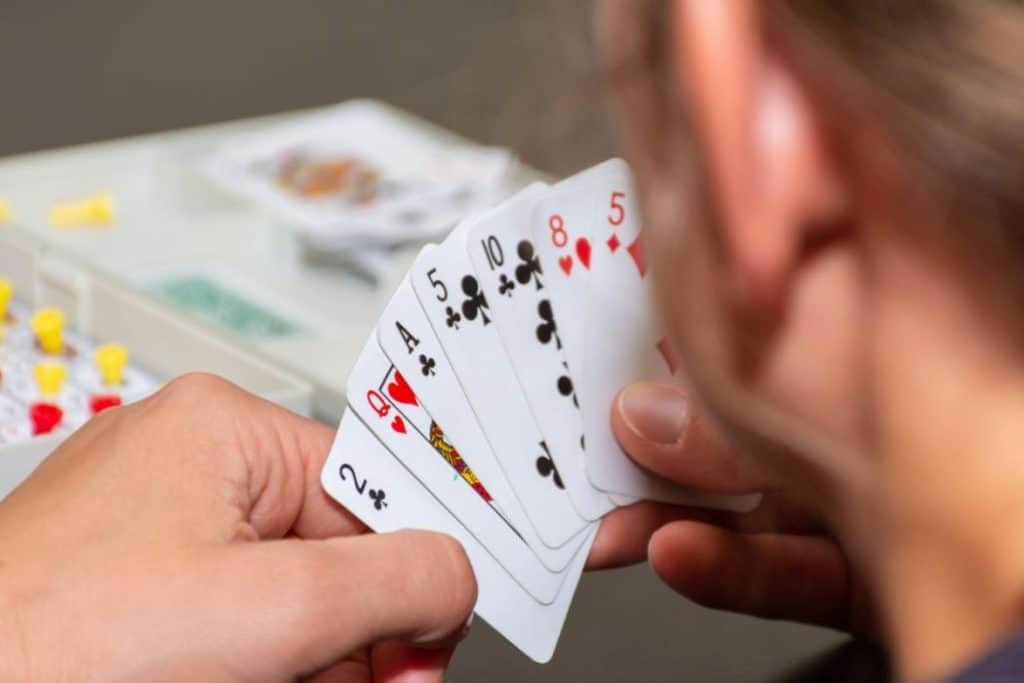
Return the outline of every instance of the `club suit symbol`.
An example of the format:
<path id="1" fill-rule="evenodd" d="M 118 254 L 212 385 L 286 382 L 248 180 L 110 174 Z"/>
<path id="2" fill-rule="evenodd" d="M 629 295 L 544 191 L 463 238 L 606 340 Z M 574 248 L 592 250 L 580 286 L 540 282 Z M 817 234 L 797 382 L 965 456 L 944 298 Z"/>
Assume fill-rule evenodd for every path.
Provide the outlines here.
<path id="1" fill-rule="evenodd" d="M 539 302 L 538 307 L 538 313 L 540 321 L 536 328 L 536 337 L 542 344 L 547 344 L 554 340 L 557 348 L 561 349 L 562 347 L 553 315 L 553 311 L 549 300 L 545 299 Z"/>
<path id="2" fill-rule="evenodd" d="M 418 359 L 421 366 L 421 372 L 424 377 L 432 376 L 436 376 L 436 363 L 435 359 L 424 354 L 420 354 Z"/>
<path id="3" fill-rule="evenodd" d="M 368 496 L 373 500 L 374 508 L 379 511 L 387 507 L 388 503 L 384 500 L 386 496 L 385 492 L 383 490 L 373 489 L 368 489 Z"/>
<path id="4" fill-rule="evenodd" d="M 558 377 L 556 384 L 559 394 L 565 397 L 571 398 L 574 406 L 578 409 L 579 405 L 577 397 L 574 391 L 574 386 L 571 378 L 566 374 Z"/>
<path id="5" fill-rule="evenodd" d="M 545 452 L 536 459 L 536 466 L 539 474 L 545 478 L 550 477 L 557 488 L 564 490 L 564 485 L 547 447 L 546 442 L 542 441 L 540 445 Z"/>
<path id="6" fill-rule="evenodd" d="M 490 323 L 490 319 L 487 314 L 489 307 L 484 294 L 481 290 L 478 282 L 474 276 L 470 275 L 466 275 L 461 282 L 461 287 L 466 297 L 461 306 L 462 314 L 466 320 L 472 321 L 476 320 L 478 316 L 481 318 L 482 324 L 486 325 Z"/>
<path id="7" fill-rule="evenodd" d="M 544 288 L 540 279 L 542 272 L 540 261 L 531 242 L 527 240 L 519 241 L 517 248 L 517 253 L 521 262 L 515 269 L 515 275 L 516 279 L 520 284 L 525 286 L 532 281 L 535 285 L 538 291 Z"/>
<path id="8" fill-rule="evenodd" d="M 446 316 L 445 322 L 446 326 L 450 328 L 459 329 L 459 324 L 462 320 L 462 316 L 450 306 L 447 306 L 445 310 Z"/>

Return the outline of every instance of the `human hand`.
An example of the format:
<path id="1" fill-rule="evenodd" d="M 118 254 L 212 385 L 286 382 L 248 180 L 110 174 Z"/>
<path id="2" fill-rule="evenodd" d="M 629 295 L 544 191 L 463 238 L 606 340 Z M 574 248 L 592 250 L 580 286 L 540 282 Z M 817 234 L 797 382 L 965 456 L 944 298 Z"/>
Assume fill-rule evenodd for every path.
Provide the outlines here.
<path id="1" fill-rule="evenodd" d="M 450 537 L 422 532 L 374 535 L 322 492 L 318 477 L 335 435 L 331 429 L 298 416 L 212 376 L 192 375 L 174 381 L 149 399 L 100 414 L 67 440 L 0 508 L 0 680 L 204 680 L 285 681 L 316 673 L 315 680 L 412 682 L 441 680 L 451 649 L 475 603 L 475 579 L 461 546 Z"/>
<path id="2" fill-rule="evenodd" d="M 843 629 L 866 636 L 875 633 L 871 604 L 851 570 L 841 546 L 813 513 L 794 504 L 784 490 L 771 489 L 770 478 L 749 461 L 730 450 L 677 386 L 642 382 L 627 386 L 617 397 L 611 417 L 614 431 L 624 450 L 641 466 L 695 490 L 725 493 L 765 492 L 762 504 L 752 513 L 740 514 L 643 502 L 611 512 L 602 522 L 587 565 L 591 569 L 615 567 L 647 559 L 658 576 L 675 590 L 701 605 L 769 618 L 793 620 Z"/>

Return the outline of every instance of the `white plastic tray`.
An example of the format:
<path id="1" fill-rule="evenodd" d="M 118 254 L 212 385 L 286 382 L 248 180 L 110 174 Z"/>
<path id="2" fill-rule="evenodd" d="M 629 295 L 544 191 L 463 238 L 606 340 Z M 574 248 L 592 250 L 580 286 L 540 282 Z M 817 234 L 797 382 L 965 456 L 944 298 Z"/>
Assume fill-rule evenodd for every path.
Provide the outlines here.
<path id="1" fill-rule="evenodd" d="M 305 415 L 311 414 L 313 390 L 309 383 L 248 352 L 218 331 L 176 311 L 134 288 L 77 263 L 67 254 L 15 228 L 0 228 L 0 276 L 12 281 L 19 301 L 32 307 L 57 306 L 64 311 L 68 327 L 87 337 L 100 340 L 115 340 L 129 348 L 133 363 L 166 380 L 188 372 L 203 371 L 220 375 L 249 391 Z M 67 434 L 54 433 L 21 443 L 0 446 L 0 498 L 6 496 Z"/>

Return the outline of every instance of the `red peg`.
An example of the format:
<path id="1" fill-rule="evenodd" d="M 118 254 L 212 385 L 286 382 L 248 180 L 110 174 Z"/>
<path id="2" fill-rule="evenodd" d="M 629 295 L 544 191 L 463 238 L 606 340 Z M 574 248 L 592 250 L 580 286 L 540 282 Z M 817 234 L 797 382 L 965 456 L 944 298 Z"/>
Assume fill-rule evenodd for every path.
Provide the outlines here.
<path id="1" fill-rule="evenodd" d="M 30 418 L 33 424 L 33 435 L 42 435 L 50 433 L 55 427 L 59 425 L 63 417 L 63 412 L 59 406 L 48 403 L 33 403 L 30 408 Z"/>
<path id="2" fill-rule="evenodd" d="M 92 396 L 90 400 L 90 407 L 93 415 L 97 414 L 107 409 L 117 407 L 123 404 L 120 396 L 115 394 L 98 394 Z"/>

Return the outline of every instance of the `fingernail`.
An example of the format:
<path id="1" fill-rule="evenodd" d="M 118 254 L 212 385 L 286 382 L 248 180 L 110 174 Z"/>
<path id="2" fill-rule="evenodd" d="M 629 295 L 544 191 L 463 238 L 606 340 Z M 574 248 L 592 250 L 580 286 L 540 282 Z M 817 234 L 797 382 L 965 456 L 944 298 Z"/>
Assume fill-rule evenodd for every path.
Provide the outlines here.
<path id="1" fill-rule="evenodd" d="M 466 638 L 469 633 L 474 620 L 475 612 L 471 612 L 465 623 L 462 628 L 459 634 L 458 640 L 460 641 Z"/>
<path id="2" fill-rule="evenodd" d="M 619 410 L 626 423 L 637 435 L 656 444 L 669 445 L 680 442 L 688 423 L 689 413 L 687 399 L 680 389 L 671 385 L 644 382 L 630 385 L 619 396 Z"/>

